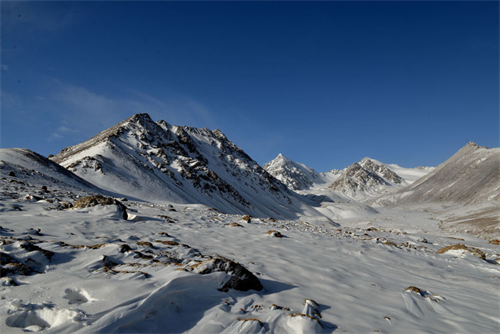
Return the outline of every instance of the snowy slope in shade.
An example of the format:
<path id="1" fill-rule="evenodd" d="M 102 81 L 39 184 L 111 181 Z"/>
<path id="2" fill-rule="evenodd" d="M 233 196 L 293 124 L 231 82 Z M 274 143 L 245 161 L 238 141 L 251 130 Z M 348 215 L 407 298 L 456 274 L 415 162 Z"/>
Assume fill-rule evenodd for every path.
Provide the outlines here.
<path id="1" fill-rule="evenodd" d="M 129 211 L 136 215 L 136 221 L 126 221 L 114 215 L 113 207 L 98 207 L 75 210 L 54 209 L 59 183 L 44 201 L 22 201 L 8 195 L 19 191 L 20 184 L 8 182 L 13 178 L 0 168 L 0 204 L 2 219 L 0 250 L 3 260 L 10 258 L 37 268 L 39 272 L 32 275 L 11 274 L 0 279 L 0 333 L 39 331 L 47 333 L 250 333 L 415 333 L 497 333 L 499 320 L 496 289 L 500 270 L 493 259 L 498 256 L 498 247 L 474 237 L 440 230 L 431 213 L 411 212 L 395 208 L 383 209 L 378 216 L 341 220 L 343 228 L 308 224 L 303 221 L 272 220 L 254 218 L 247 224 L 240 215 L 228 215 L 189 205 L 168 206 L 132 201 L 126 202 Z M 215 254 L 237 261 L 257 276 L 264 288 L 260 291 L 217 290 L 229 279 L 225 272 L 198 274 L 191 269 Z M 436 254 L 440 248 L 458 243 L 453 238 L 463 238 L 460 242 L 485 252 L 486 262 L 464 251 Z M 40 185 L 24 185 L 22 192 L 34 192 Z M 284 237 L 273 237 L 268 230 L 278 230 Z M 419 292 L 405 291 L 409 286 L 417 286 Z M 19 181 L 29 184 L 22 174 Z M 9 210 L 14 205 L 22 210 Z"/>
<path id="2" fill-rule="evenodd" d="M 60 187 L 70 188 L 74 190 L 80 190 L 95 193 L 95 192 L 102 193 L 103 190 L 88 182 L 49 159 L 39 154 L 28 149 L 18 148 L 12 148 L 8 149 L 0 149 L 0 168 L 5 173 L 12 173 L 16 176 L 11 179 L 15 181 L 17 177 L 21 179 L 28 180 L 44 181 L 47 188 L 58 182 Z"/>
<path id="3" fill-rule="evenodd" d="M 322 215 L 266 172 L 242 150 L 231 142 L 218 130 L 199 129 L 183 126 L 173 126 L 164 121 L 155 122 L 146 114 L 138 114 L 104 131 L 87 141 L 65 149 L 53 159 L 79 176 L 106 189 L 120 194 L 158 203 L 198 203 L 210 206 L 225 212 L 247 214 L 260 217 L 295 218 L 301 215 L 318 216 Z"/>

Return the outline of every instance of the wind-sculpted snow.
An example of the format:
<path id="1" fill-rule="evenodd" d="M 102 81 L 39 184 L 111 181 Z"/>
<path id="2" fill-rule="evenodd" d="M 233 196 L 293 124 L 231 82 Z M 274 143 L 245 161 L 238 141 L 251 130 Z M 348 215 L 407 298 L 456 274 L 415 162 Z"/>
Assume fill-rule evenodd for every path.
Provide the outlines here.
<path id="1" fill-rule="evenodd" d="M 116 205 L 72 206 L 85 192 L 63 183 L 50 183 L 51 177 L 19 173 L 13 176 L 9 167 L 0 168 L 0 249 L 1 257 L 0 300 L 0 333 L 30 331 L 69 333 L 290 333 L 376 332 L 395 333 L 431 332 L 436 333 L 466 332 L 496 333 L 498 325 L 496 285 L 500 275 L 498 245 L 467 235 L 440 230 L 432 214 L 391 208 L 357 218 L 341 219 L 342 227 L 305 220 L 288 220 L 222 213 L 202 205 L 162 204 L 127 200 L 122 202 L 127 208 L 128 220 L 116 214 Z M 237 283 L 248 278 L 252 286 Z"/>
<path id="2" fill-rule="evenodd" d="M 247 213 L 255 216 L 292 218 L 307 210 L 314 215 L 321 215 L 302 201 L 302 200 L 264 170 L 242 150 L 230 141 L 218 130 L 198 129 L 185 126 L 173 126 L 164 121 L 155 122 L 146 114 L 138 114 L 104 131 L 85 142 L 65 149 L 52 159 L 88 181 L 105 189 L 125 196 L 154 202 L 197 203 L 208 205 L 229 213 Z"/>

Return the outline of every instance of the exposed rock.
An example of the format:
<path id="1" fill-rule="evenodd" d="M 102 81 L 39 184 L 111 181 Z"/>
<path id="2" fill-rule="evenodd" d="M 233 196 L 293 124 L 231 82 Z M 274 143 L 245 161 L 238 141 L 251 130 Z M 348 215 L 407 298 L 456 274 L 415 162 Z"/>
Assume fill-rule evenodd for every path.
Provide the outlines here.
<path id="1" fill-rule="evenodd" d="M 124 253 L 131 251 L 132 251 L 131 247 L 130 246 L 126 244 L 122 244 L 119 249 L 119 252 Z"/>
<path id="2" fill-rule="evenodd" d="M 245 223 L 250 223 L 251 221 L 251 217 L 248 215 L 243 216 L 240 220 L 243 221 L 247 222 Z"/>
<path id="3" fill-rule="evenodd" d="M 36 271 L 27 265 L 19 261 L 10 255 L 4 252 L 0 252 L 0 262 L 1 266 L 0 271 L 0 277 L 4 277 L 10 274 L 17 274 L 26 276 L 31 275 L 36 272 Z"/>
<path id="4" fill-rule="evenodd" d="M 233 289 L 241 291 L 247 291 L 251 289 L 259 291 L 263 289 L 263 287 L 258 278 L 239 263 L 221 257 L 217 257 L 198 263 L 190 268 L 195 272 L 201 274 L 208 274 L 214 272 L 224 272 L 229 273 L 230 277 L 219 290 L 224 291 L 228 291 L 228 289 Z"/>
<path id="5" fill-rule="evenodd" d="M 281 238 L 284 236 L 278 231 L 272 230 L 270 230 L 265 233 L 268 235 L 270 235 L 274 237 Z"/>
<path id="6" fill-rule="evenodd" d="M 459 244 L 447 246 L 440 249 L 435 253 L 439 254 L 443 254 L 452 251 L 462 251 L 463 253 L 467 252 L 483 260 L 486 260 L 486 254 L 482 251 L 474 247 L 466 246 L 462 244 L 459 243 Z"/>
<path id="7" fill-rule="evenodd" d="M 128 215 L 126 206 L 119 201 L 118 200 L 100 195 L 95 195 L 91 196 L 88 196 L 80 199 L 75 202 L 73 208 L 80 209 L 89 207 L 93 207 L 97 205 L 103 205 L 101 206 L 111 205 L 115 205 L 118 207 L 122 214 L 123 219 L 127 219 Z"/>
<path id="8" fill-rule="evenodd" d="M 405 291 L 417 293 L 418 295 L 422 295 L 422 290 L 419 288 L 415 286 L 410 286 L 403 291 L 407 292 Z"/>
<path id="9" fill-rule="evenodd" d="M 35 251 L 41 252 L 49 261 L 51 260 L 54 254 L 54 252 L 43 249 L 36 245 L 35 245 L 31 242 L 25 242 L 21 244 L 20 247 L 28 251 L 28 252 Z"/>

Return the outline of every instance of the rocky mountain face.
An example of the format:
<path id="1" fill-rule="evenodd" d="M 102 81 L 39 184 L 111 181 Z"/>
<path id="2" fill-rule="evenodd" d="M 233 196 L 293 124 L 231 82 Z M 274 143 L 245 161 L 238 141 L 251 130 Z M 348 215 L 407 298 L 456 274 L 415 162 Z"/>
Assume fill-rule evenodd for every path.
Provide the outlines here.
<path id="1" fill-rule="evenodd" d="M 319 174 L 311 168 L 301 163 L 295 162 L 281 154 L 279 154 L 275 159 L 263 165 L 263 167 L 267 172 L 280 181 L 290 189 L 295 190 L 303 190 L 311 187 L 315 183 L 320 182 L 321 178 Z"/>
<path id="2" fill-rule="evenodd" d="M 265 164 L 264 167 L 271 175 L 278 179 L 290 189 L 298 192 L 302 194 L 319 194 L 324 195 L 331 193 L 343 195 L 349 198 L 363 199 L 383 193 L 396 190 L 411 183 L 420 177 L 428 173 L 433 169 L 428 167 L 404 168 L 397 165 L 387 165 L 374 159 L 366 158 L 341 170 L 334 170 L 324 173 L 318 173 L 308 166 L 295 162 L 279 154 L 277 158 Z M 401 172 L 405 178 L 395 172 L 396 171 Z"/>
<path id="3" fill-rule="evenodd" d="M 400 186 L 406 184 L 404 179 L 383 164 L 378 164 L 369 158 L 364 158 L 359 163 L 355 163 L 341 171 L 338 177 L 334 182 L 330 184 L 329 188 L 338 192 L 343 193 L 351 197 L 355 197 L 358 195 L 363 194 L 367 195 L 380 193 L 382 191 L 394 186 Z"/>
<path id="4" fill-rule="evenodd" d="M 80 144 L 66 148 L 51 159 L 84 179 L 105 189 L 127 197 L 155 202 L 168 201 L 178 203 L 199 203 L 211 206 L 227 213 L 243 213 L 257 216 L 291 218 L 305 205 L 298 197 L 262 168 L 241 149 L 234 144 L 219 130 L 200 129 L 184 126 L 173 126 L 164 121 L 155 122 L 146 114 L 137 114 Z"/>

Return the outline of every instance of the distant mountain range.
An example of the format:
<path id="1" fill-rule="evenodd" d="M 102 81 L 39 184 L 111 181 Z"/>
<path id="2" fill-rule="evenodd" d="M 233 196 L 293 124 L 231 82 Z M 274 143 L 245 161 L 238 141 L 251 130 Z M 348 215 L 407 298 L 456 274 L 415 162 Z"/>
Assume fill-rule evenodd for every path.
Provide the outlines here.
<path id="1" fill-rule="evenodd" d="M 246 214 L 258 217 L 272 217 L 286 219 L 305 217 L 310 221 L 330 222 L 336 218 L 350 216 L 354 212 L 377 212 L 371 206 L 430 206 L 437 204 L 444 206 L 459 205 L 468 209 L 461 215 L 449 213 L 441 223 L 477 222 L 477 217 L 488 222 L 488 228 L 496 228 L 498 224 L 497 210 L 500 199 L 500 148 L 488 149 L 471 142 L 437 168 L 427 167 L 406 168 L 369 158 L 365 158 L 343 169 L 320 173 L 305 165 L 291 160 L 280 154 L 262 167 L 218 130 L 213 130 L 171 125 L 164 121 L 155 122 L 146 114 L 136 114 L 84 142 L 64 149 L 50 160 L 26 149 L 0 149 L 0 168 L 7 166 L 13 172 L 37 174 L 51 182 L 60 182 L 86 192 L 103 193 L 114 196 L 157 203 L 202 204 L 226 213 Z"/>
<path id="2" fill-rule="evenodd" d="M 311 168 L 303 164 L 295 162 L 279 154 L 275 159 L 265 164 L 264 169 L 291 189 L 303 193 L 316 193 L 321 190 L 325 194 L 325 189 L 329 189 L 330 191 L 350 198 L 363 199 L 367 197 L 375 196 L 385 192 L 394 190 L 410 184 L 420 177 L 424 176 L 434 169 L 429 167 L 404 168 L 394 164 L 388 165 L 374 159 L 365 158 L 341 170 L 334 170 L 324 173 L 318 173 Z"/>

